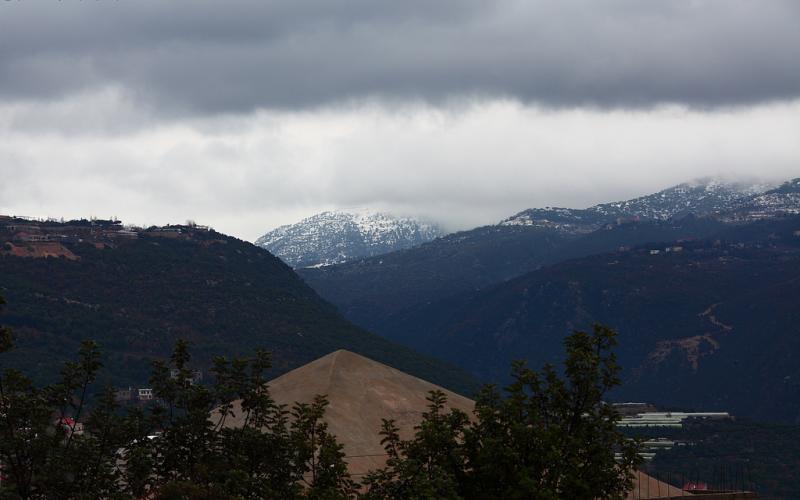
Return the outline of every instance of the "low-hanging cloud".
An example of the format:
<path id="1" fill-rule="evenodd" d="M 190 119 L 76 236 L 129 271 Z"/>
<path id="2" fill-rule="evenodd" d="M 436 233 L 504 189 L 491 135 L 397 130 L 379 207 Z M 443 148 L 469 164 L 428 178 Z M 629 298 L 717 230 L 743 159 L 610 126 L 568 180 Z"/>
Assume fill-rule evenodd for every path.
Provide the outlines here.
<path id="1" fill-rule="evenodd" d="M 641 110 L 557 109 L 527 106 L 513 100 L 485 100 L 450 108 L 423 105 L 390 106 L 377 102 L 300 111 L 268 111 L 166 122 L 150 121 L 150 126 L 79 133 L 43 128 L 39 120 L 58 119 L 74 109 L 94 109 L 87 119 L 101 125 L 114 119 L 131 124 L 149 120 L 110 92 L 58 104 L 20 104 L 0 109 L 0 213 L 59 217 L 116 216 L 134 224 L 171 223 L 192 219 L 246 239 L 253 240 L 268 229 L 329 208 L 367 207 L 429 217 L 456 229 L 494 222 L 525 208 L 550 205 L 578 207 L 641 195 L 699 177 L 755 178 L 777 182 L 800 175 L 800 100 L 735 109 L 699 110 L 678 106 Z"/>
<path id="2" fill-rule="evenodd" d="M 140 106 L 158 114 L 179 116 L 250 112 L 259 109 L 306 109 L 366 98 L 391 102 L 422 101 L 442 104 L 454 98 L 511 99 L 543 107 L 639 108 L 670 104 L 702 108 L 747 105 L 800 98 L 800 4 L 794 0 L 605 1 L 463 0 L 376 2 L 372 0 L 248 1 L 243 0 L 129 1 L 42 1 L 3 2 L 0 6 L 0 101 L 50 101 L 107 88 L 120 88 Z"/>

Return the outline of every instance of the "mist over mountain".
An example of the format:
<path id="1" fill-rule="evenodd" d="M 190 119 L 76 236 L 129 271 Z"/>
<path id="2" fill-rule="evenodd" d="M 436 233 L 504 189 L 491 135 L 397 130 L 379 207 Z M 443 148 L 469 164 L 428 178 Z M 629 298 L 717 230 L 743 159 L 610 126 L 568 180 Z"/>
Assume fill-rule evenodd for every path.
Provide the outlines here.
<path id="1" fill-rule="evenodd" d="M 255 244 L 268 250 L 288 264 L 296 268 L 332 265 L 361 257 L 367 257 L 412 247 L 444 235 L 444 231 L 435 224 L 427 223 L 411 217 L 398 217 L 385 213 L 365 211 L 330 211 L 317 214 L 296 223 L 279 227 L 267 233 L 256 240 Z"/>

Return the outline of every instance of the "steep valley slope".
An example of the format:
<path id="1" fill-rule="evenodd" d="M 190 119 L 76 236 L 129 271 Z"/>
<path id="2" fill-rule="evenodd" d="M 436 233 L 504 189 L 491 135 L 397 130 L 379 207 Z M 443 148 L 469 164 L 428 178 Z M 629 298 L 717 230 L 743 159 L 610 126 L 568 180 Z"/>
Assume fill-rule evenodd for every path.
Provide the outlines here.
<path id="1" fill-rule="evenodd" d="M 116 385 L 147 384 L 150 359 L 167 356 L 177 338 L 189 339 L 201 368 L 207 370 L 214 355 L 246 355 L 258 347 L 273 351 L 276 375 L 338 349 L 349 349 L 457 391 L 470 392 L 475 382 L 464 372 L 365 331 L 348 322 L 331 306 L 300 280 L 290 268 L 268 252 L 253 245 L 203 228 L 180 226 L 132 230 L 110 221 L 35 222 L 5 217 L 0 219 L 0 292 L 8 302 L 0 321 L 14 330 L 18 349 L 3 355 L 3 366 L 19 367 L 40 381 L 51 380 L 60 368 L 61 362 L 74 356 L 82 339 L 98 340 L 104 355 L 106 381 Z M 61 248 L 69 254 L 51 258 L 39 248 Z"/>

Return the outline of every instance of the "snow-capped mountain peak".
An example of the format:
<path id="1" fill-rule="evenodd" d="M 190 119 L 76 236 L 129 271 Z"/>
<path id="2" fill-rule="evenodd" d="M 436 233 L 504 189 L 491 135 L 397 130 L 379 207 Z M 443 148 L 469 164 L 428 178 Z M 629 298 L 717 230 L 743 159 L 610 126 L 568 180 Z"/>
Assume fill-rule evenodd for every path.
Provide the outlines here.
<path id="1" fill-rule="evenodd" d="M 282 259 L 288 264 L 296 268 L 335 264 L 356 258 L 371 256 L 411 247 L 431 240 L 445 234 L 439 226 L 421 221 L 411 217 L 398 217 L 387 213 L 364 210 L 352 210 L 348 211 L 328 211 L 314 215 L 294 224 L 284 225 L 267 233 L 256 241 L 256 245 L 263 247 Z"/>

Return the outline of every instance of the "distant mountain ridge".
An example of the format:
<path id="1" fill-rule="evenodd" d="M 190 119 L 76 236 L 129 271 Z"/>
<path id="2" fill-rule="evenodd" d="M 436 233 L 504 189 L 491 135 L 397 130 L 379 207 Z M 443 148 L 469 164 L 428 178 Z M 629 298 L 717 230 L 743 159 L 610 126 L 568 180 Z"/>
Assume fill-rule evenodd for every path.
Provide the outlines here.
<path id="1" fill-rule="evenodd" d="M 767 219 L 782 215 L 787 216 L 800 214 L 800 177 L 786 182 L 775 188 L 752 196 L 744 200 L 730 212 L 727 218 L 729 222 L 744 222 Z M 726 214 L 721 214 L 721 218 L 725 219 Z"/>
<path id="2" fill-rule="evenodd" d="M 528 209 L 500 222 L 500 225 L 511 225 L 553 227 L 561 231 L 577 234 L 585 234 L 596 230 L 607 224 L 626 219 L 640 219 L 663 221 L 691 214 L 700 216 L 715 213 L 731 212 L 747 207 L 769 208 L 769 200 L 782 197 L 775 195 L 769 196 L 771 185 L 762 183 L 726 182 L 712 178 L 704 178 L 674 186 L 655 193 L 628 200 L 601 204 L 585 209 L 577 209 L 550 207 Z M 774 199 L 771 206 L 776 207 L 781 203 Z M 786 186 L 796 181 L 789 181 Z"/>
<path id="3" fill-rule="evenodd" d="M 255 244 L 269 251 L 291 266 L 297 268 L 331 265 L 362 257 L 368 257 L 412 247 L 432 240 L 445 234 L 441 228 L 434 224 L 426 223 L 411 217 L 397 217 L 387 213 L 364 211 L 329 211 L 320 213 L 294 224 L 284 225 L 273 230 L 256 240 Z"/>
<path id="4" fill-rule="evenodd" d="M 762 183 L 727 182 L 712 178 L 704 178 L 680 184 L 652 194 L 625 201 L 606 203 L 592 207 L 596 212 L 617 216 L 634 216 L 656 220 L 667 220 L 689 214 L 701 215 L 732 210 L 753 197 L 765 192 L 774 186 Z"/>

